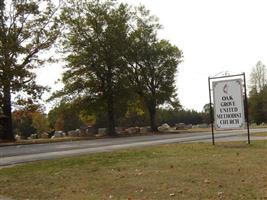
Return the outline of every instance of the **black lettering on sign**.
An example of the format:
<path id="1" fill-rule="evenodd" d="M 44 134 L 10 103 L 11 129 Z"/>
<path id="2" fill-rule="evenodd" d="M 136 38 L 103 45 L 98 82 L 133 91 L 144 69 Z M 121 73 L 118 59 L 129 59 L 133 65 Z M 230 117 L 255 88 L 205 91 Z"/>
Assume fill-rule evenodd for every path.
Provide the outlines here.
<path id="1" fill-rule="evenodd" d="M 231 119 L 233 120 L 229 120 L 230 124 L 239 124 L 239 119 Z"/>
<path id="2" fill-rule="evenodd" d="M 232 96 L 222 96 L 222 100 L 225 101 L 232 101 L 233 100 Z"/>

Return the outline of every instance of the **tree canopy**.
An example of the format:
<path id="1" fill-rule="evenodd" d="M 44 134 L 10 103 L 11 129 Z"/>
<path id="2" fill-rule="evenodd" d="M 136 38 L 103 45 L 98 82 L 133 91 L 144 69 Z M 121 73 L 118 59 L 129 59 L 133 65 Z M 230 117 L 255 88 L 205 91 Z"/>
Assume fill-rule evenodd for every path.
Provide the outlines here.
<path id="1" fill-rule="evenodd" d="M 266 66 L 260 61 L 258 61 L 256 65 L 252 68 L 252 70 L 250 74 L 250 88 L 252 89 L 256 89 L 258 92 L 262 90 L 267 83 L 267 79 Z"/>
<path id="2" fill-rule="evenodd" d="M 64 23 L 66 28 L 64 33 L 64 37 L 62 43 L 67 63 L 67 70 L 64 74 L 62 80 L 65 86 L 63 91 L 59 95 L 65 94 L 73 96 L 82 104 L 95 105 L 99 110 L 103 110 L 107 113 L 109 135 L 115 135 L 115 104 L 119 103 L 125 96 L 127 84 L 125 77 L 125 71 L 126 63 L 121 56 L 127 47 L 125 46 L 129 27 L 128 25 L 129 17 L 128 6 L 124 4 L 118 4 L 113 1 L 75 1 L 69 0 L 64 8 L 61 17 L 62 22 Z"/>
<path id="3" fill-rule="evenodd" d="M 39 98 L 45 88 L 45 87 L 38 85 L 35 80 L 36 75 L 32 70 L 42 65 L 44 60 L 39 56 L 42 51 L 49 49 L 58 37 L 60 32 L 56 15 L 57 9 L 50 0 L 39 1 L 39 0 L 8 1 L 0 0 L 0 83 L 0 95 L 1 99 L 0 103 L 0 107 L 3 114 L 4 122 L 3 124 L 4 132 L 1 139 L 14 140 L 14 136 L 12 132 L 11 99 L 11 95 L 19 92 L 23 92 L 27 95 L 30 95 L 34 98 Z"/>
<path id="4" fill-rule="evenodd" d="M 267 81 L 266 66 L 260 61 L 259 60 L 254 68 L 253 66 L 250 76 L 250 89 L 251 89 L 249 93 L 249 106 L 250 120 L 254 123 L 259 124 L 265 122 L 267 122 Z"/>
<path id="5" fill-rule="evenodd" d="M 175 46 L 171 44 L 166 40 L 158 39 L 158 31 L 161 27 L 156 17 L 150 15 L 149 11 L 140 6 L 134 16 L 136 20 L 133 26 L 134 27 L 129 39 L 130 41 L 130 48 L 128 48 L 127 60 L 128 62 L 129 78 L 137 93 L 143 100 L 150 114 L 150 124 L 153 131 L 157 131 L 156 118 L 156 111 L 159 105 L 166 103 L 174 104 L 178 102 L 176 97 L 175 78 L 177 71 L 178 64 L 181 62 L 182 52 Z"/>
<path id="6" fill-rule="evenodd" d="M 32 135 L 30 134 L 38 134 L 39 137 L 43 132 L 48 131 L 49 131 L 48 122 L 47 116 L 45 114 L 43 105 L 42 105 L 37 102 L 35 102 L 30 98 L 26 100 L 19 100 L 17 101 L 13 112 L 12 113 L 12 119 L 14 131 L 14 133 L 21 136 L 21 138 L 26 139 Z"/>
<path id="7" fill-rule="evenodd" d="M 88 108 L 97 107 L 98 111 L 106 112 L 108 124 L 108 131 L 110 135 L 115 135 L 115 118 L 120 113 L 126 112 L 130 94 L 133 97 L 137 92 L 145 104 L 151 114 L 151 125 L 155 131 L 156 129 L 155 119 L 157 106 L 158 106 L 174 99 L 175 95 L 175 77 L 177 70 L 177 65 L 181 62 L 182 53 L 178 48 L 172 45 L 167 40 L 159 40 L 157 37 L 157 32 L 160 27 L 156 18 L 150 14 L 143 6 L 133 10 L 129 5 L 112 1 L 93 1 L 89 0 L 80 2 L 69 0 L 63 10 L 61 17 L 65 27 L 64 37 L 62 41 L 62 45 L 67 63 L 65 72 L 62 79 L 65 86 L 63 90 L 55 94 L 54 97 L 61 96 L 71 96 L 69 100 L 78 102 Z"/>
<path id="8" fill-rule="evenodd" d="M 182 51 L 168 41 L 158 38 L 158 32 L 161 28 L 157 18 L 142 6 L 134 8 L 126 4 L 111 0 L 102 1 L 86 0 L 82 1 L 68 0 L 64 1 L 60 16 L 57 14 L 58 8 L 49 0 L 41 1 L 37 0 L 9 1 L 0 0 L 0 98 L 0 116 L 4 134 L 0 134 L 1 139 L 14 140 L 12 129 L 12 99 L 17 92 L 23 97 L 30 95 L 33 99 L 40 98 L 43 92 L 47 88 L 36 83 L 34 69 L 42 65 L 45 60 L 40 54 L 51 47 L 60 35 L 60 43 L 59 47 L 66 64 L 62 80 L 65 88 L 53 94 L 52 98 L 63 97 L 63 105 L 71 105 L 79 109 L 78 114 L 83 114 L 83 118 L 87 119 L 86 115 L 93 117 L 98 122 L 102 120 L 107 122 L 108 131 L 109 135 L 116 135 L 115 126 L 126 121 L 128 116 L 133 116 L 137 119 L 141 116 L 145 118 L 144 112 L 148 111 L 152 129 L 157 131 L 156 120 L 156 112 L 160 105 L 170 104 L 175 107 L 180 107 L 179 102 L 176 96 L 175 79 L 177 72 L 177 68 L 182 58 Z M 47 123 L 42 116 L 37 116 L 32 120 L 36 129 L 42 130 L 41 122 Z M 65 109 L 55 108 L 52 113 L 61 110 L 66 118 Z"/>

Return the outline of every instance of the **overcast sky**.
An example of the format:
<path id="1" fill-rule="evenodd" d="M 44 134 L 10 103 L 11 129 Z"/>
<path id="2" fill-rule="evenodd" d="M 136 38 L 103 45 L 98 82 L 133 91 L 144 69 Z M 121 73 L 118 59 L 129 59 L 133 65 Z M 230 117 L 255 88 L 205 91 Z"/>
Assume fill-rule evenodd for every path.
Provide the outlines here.
<path id="1" fill-rule="evenodd" d="M 208 89 L 208 76 L 213 76 L 221 72 L 227 71 L 231 74 L 246 72 L 247 79 L 252 68 L 260 60 L 267 65 L 267 1 L 261 0 L 164 0 L 120 0 L 133 5 L 139 5 L 140 3 L 150 10 L 152 14 L 156 15 L 159 19 L 164 28 L 160 32 L 160 37 L 168 40 L 182 50 L 184 55 L 183 62 L 179 66 L 179 72 L 177 78 L 177 92 L 182 105 L 187 109 L 193 109 L 201 111 L 205 103 L 209 102 Z M 44 84 L 48 84 L 54 87 L 54 81 L 60 77 L 61 67 L 56 65 L 44 68 L 40 71 L 38 80 Z"/>

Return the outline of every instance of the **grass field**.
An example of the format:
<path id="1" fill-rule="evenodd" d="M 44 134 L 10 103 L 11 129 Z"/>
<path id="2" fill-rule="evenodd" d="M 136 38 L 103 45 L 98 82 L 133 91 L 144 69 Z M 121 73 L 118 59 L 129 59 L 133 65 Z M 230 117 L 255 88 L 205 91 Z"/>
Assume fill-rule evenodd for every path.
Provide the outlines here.
<path id="1" fill-rule="evenodd" d="M 267 136 L 267 132 L 261 132 L 257 133 L 253 133 L 250 135 L 255 136 Z"/>
<path id="2" fill-rule="evenodd" d="M 14 199 L 126 199 L 130 200 L 139 199 L 217 199 L 267 199 L 267 141 L 261 141 L 248 145 L 242 142 L 226 143 L 218 143 L 215 147 L 209 144 L 193 144 L 163 145 L 155 147 L 118 151 L 109 153 L 102 153 L 85 156 L 30 163 L 7 168 L 0 169 L 0 195 Z"/>

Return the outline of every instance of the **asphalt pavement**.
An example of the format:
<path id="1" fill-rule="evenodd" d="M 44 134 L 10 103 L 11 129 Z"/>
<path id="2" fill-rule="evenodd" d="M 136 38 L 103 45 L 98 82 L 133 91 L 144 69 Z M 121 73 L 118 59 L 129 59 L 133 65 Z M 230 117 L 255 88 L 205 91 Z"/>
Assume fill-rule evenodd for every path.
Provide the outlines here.
<path id="1" fill-rule="evenodd" d="M 104 152 L 108 152 L 120 149 L 134 148 L 146 146 L 158 145 L 163 144 L 180 143 L 203 142 L 209 142 L 212 144 L 211 136 L 211 132 L 200 132 L 198 133 L 189 133 L 171 134 L 167 134 L 144 136 L 121 137 L 119 138 L 109 138 L 92 140 L 88 140 L 67 142 L 51 143 L 41 144 L 21 145 L 0 147 L 0 166 L 6 166 L 21 163 L 41 160 L 45 160 L 59 158 L 64 157 L 81 155 L 93 153 Z M 215 142 L 224 141 L 247 141 L 247 134 L 245 130 L 231 131 L 215 132 Z M 267 132 L 267 129 L 250 129 L 251 133 L 262 132 Z M 253 137 L 252 135 L 251 140 L 267 139 L 267 137 Z"/>

